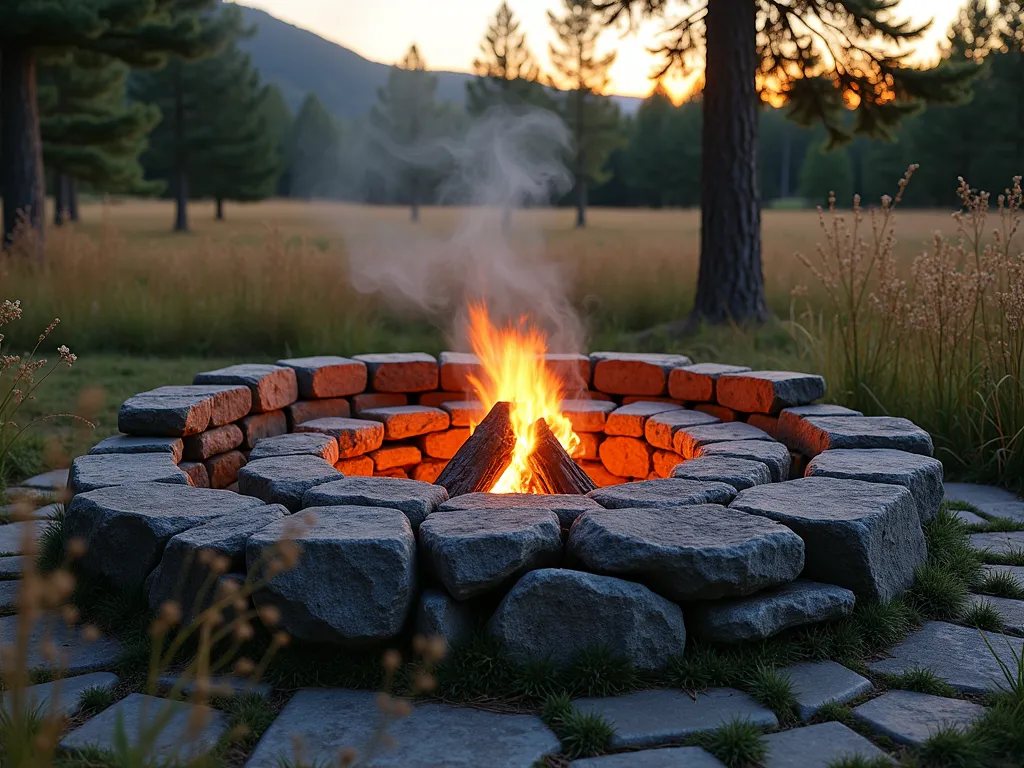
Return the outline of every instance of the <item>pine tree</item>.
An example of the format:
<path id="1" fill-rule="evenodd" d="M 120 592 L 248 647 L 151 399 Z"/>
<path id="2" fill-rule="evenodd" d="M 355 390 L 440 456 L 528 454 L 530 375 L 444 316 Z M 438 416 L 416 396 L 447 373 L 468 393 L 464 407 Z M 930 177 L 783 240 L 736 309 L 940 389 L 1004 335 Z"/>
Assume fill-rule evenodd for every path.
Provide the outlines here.
<path id="1" fill-rule="evenodd" d="M 974 69 L 945 65 L 928 71 L 908 65 L 908 52 L 895 46 L 920 39 L 928 25 L 915 25 L 894 16 L 899 0 L 678 0 L 599 0 L 610 24 L 635 12 L 663 14 L 674 4 L 683 14 L 670 20 L 663 46 L 667 67 L 692 65 L 703 54 L 704 71 L 701 185 L 702 217 L 700 271 L 691 321 L 675 325 L 681 330 L 696 321 L 723 322 L 763 321 L 768 315 L 761 258 L 758 162 L 758 92 L 770 89 L 788 100 L 791 118 L 802 124 L 823 123 L 832 143 L 848 140 L 852 133 L 885 136 L 924 102 L 956 101 L 965 98 Z M 856 103 L 857 119 L 850 125 L 842 118 L 848 103 Z"/>
<path id="2" fill-rule="evenodd" d="M 628 180 L 642 205 L 658 208 L 668 204 L 667 193 L 669 182 L 665 161 L 667 157 L 666 138 L 673 105 L 660 81 L 637 109 L 629 147 Z"/>
<path id="3" fill-rule="evenodd" d="M 290 180 L 289 196 L 307 199 L 332 196 L 337 188 L 338 172 L 340 165 L 340 145 L 338 128 L 317 97 L 311 93 L 306 96 L 293 123 L 289 144 L 287 172 Z"/>
<path id="4" fill-rule="evenodd" d="M 278 173 L 275 185 L 275 193 L 282 196 L 287 196 L 289 180 L 287 167 L 288 145 L 294 119 L 290 109 L 279 88 L 272 84 L 266 87 L 265 94 L 260 106 L 260 112 L 268 131 L 274 139 L 278 161 Z"/>
<path id="5" fill-rule="evenodd" d="M 136 67 L 156 67 L 163 64 L 169 52 L 195 58 L 219 47 L 221 39 L 205 33 L 197 18 L 215 6 L 215 0 L 148 0 L 144 2 L 112 2 L 108 0 L 76 0 L 67 3 L 50 0 L 21 0 L 0 3 L 0 114 L 4 115 L 0 131 L 0 192 L 3 198 L 3 226 L 1 244 L 12 236 L 22 214 L 39 235 L 40 258 L 43 239 L 44 179 L 43 153 L 37 99 L 37 64 L 41 50 L 48 55 L 71 50 L 92 51 L 118 58 Z"/>
<path id="6" fill-rule="evenodd" d="M 371 123 L 376 129 L 377 147 L 397 173 L 408 198 L 413 222 L 419 221 L 419 207 L 425 192 L 426 177 L 429 163 L 425 156 L 425 144 L 437 131 L 438 107 L 434 101 L 439 79 L 426 71 L 426 65 L 414 43 L 400 64 L 390 69 L 386 87 L 378 89 L 378 101 L 371 112 Z"/>
<path id="7" fill-rule="evenodd" d="M 480 45 L 481 57 L 473 61 L 473 73 L 479 76 L 467 82 L 467 110 L 472 116 L 480 115 L 494 106 L 501 105 L 507 108 L 517 108 L 527 105 L 550 107 L 550 99 L 539 80 L 540 74 L 538 65 L 526 42 L 525 33 L 519 32 L 520 24 L 506 2 L 502 2 Z"/>
<path id="8" fill-rule="evenodd" d="M 853 171 L 849 155 L 845 147 L 832 147 L 825 141 L 812 148 L 806 155 L 800 171 L 800 195 L 814 205 L 827 206 L 830 195 L 834 195 L 838 207 L 849 207 L 853 194 Z"/>
<path id="9" fill-rule="evenodd" d="M 599 95 L 608 84 L 608 71 L 616 57 L 615 51 L 599 57 L 595 48 L 602 29 L 598 14 L 591 0 L 564 0 L 563 16 L 548 11 L 549 22 L 561 42 L 561 48 L 550 46 L 551 61 L 561 77 L 560 85 L 570 91 L 561 102 L 563 115 L 573 134 L 575 154 L 573 168 L 576 183 L 577 227 L 585 227 L 588 184 L 599 184 L 606 180 L 605 166 L 611 153 L 622 144 L 618 108 L 611 100 Z"/>

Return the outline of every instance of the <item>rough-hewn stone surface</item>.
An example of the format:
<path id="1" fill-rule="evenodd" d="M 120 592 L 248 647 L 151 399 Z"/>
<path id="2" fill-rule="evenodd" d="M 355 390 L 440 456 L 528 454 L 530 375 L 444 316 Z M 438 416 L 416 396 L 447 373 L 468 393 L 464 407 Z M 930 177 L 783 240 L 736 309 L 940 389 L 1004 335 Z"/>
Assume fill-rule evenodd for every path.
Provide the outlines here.
<path id="1" fill-rule="evenodd" d="M 586 494 L 607 509 L 647 507 L 669 508 L 705 504 L 728 504 L 736 495 L 735 488 L 724 483 L 700 481 L 672 478 L 666 478 L 628 483 L 608 488 L 601 488 Z"/>
<path id="2" fill-rule="evenodd" d="M 419 448 L 413 445 L 398 443 L 389 443 L 376 450 L 370 452 L 368 456 L 373 460 L 375 469 L 379 472 L 399 468 L 407 468 L 418 464 L 422 459 L 422 454 Z"/>
<path id="3" fill-rule="evenodd" d="M 826 417 L 863 416 L 862 412 L 834 404 L 813 404 L 783 409 L 778 416 L 778 424 L 775 437 L 789 447 L 797 449 L 800 443 L 793 443 L 793 436 L 798 432 L 800 420 L 807 417 Z"/>
<path id="4" fill-rule="evenodd" d="M 442 511 L 475 509 L 488 510 L 501 510 L 513 508 L 527 508 L 552 511 L 557 517 L 563 528 L 568 528 L 579 515 L 589 510 L 601 510 L 602 506 L 588 496 L 568 494 L 497 494 L 482 492 L 461 495 L 443 502 L 438 509 Z"/>
<path id="5" fill-rule="evenodd" d="M 638 401 L 618 408 L 608 414 L 604 429 L 606 434 L 615 436 L 638 437 L 643 437 L 645 424 L 649 417 L 665 412 L 682 410 L 682 406 L 671 403 L 662 402 Z"/>
<path id="6" fill-rule="evenodd" d="M 252 412 L 266 412 L 281 409 L 298 400 L 298 388 L 295 370 L 284 366 L 265 364 L 241 364 L 198 374 L 193 378 L 193 384 L 236 385 L 248 386 L 252 394 Z"/>
<path id="7" fill-rule="evenodd" d="M 620 477 L 631 478 L 646 478 L 651 471 L 651 457 L 654 450 L 646 441 L 641 438 L 615 436 L 606 438 L 599 446 L 599 455 L 602 463 L 611 473 Z"/>
<path id="8" fill-rule="evenodd" d="M 78 710 L 82 693 L 91 689 L 110 690 L 118 684 L 119 678 L 111 672 L 97 672 L 64 678 L 59 680 L 25 687 L 23 694 L 23 705 L 27 711 L 37 710 L 43 717 L 62 716 L 70 716 Z M 4 708 L 10 711 L 13 703 L 13 694 L 7 691 L 0 699 Z"/>
<path id="9" fill-rule="evenodd" d="M 727 643 L 764 639 L 793 627 L 837 619 L 852 613 L 856 597 L 850 590 L 828 584 L 822 584 L 801 579 L 779 587 L 736 599 L 703 602 L 692 606 L 687 616 L 688 626 L 693 635 L 706 642 Z"/>
<path id="10" fill-rule="evenodd" d="M 656 354 L 648 353 L 595 352 L 590 355 L 593 366 L 593 385 L 596 390 L 609 394 L 627 395 L 656 396 L 666 393 L 667 373 L 674 368 L 689 365 L 693 361 L 682 355 Z"/>
<path id="11" fill-rule="evenodd" d="M 783 525 L 715 505 L 707 504 L 689 507 L 605 510 L 586 512 L 577 519 L 570 532 L 566 551 L 588 570 L 641 582 L 673 601 L 710 600 L 730 596 L 748 595 L 795 579 L 803 567 L 803 544 L 799 537 Z"/>
<path id="12" fill-rule="evenodd" d="M 537 764 L 547 755 L 560 751 L 559 739 L 537 716 L 499 714 L 472 708 L 425 702 L 416 704 L 411 715 L 389 723 L 387 733 L 393 742 L 392 748 L 375 750 L 372 755 L 373 768 L 523 768 Z M 304 765 L 327 765 L 337 761 L 338 756 L 345 748 L 356 748 L 358 764 L 368 764 L 369 753 L 365 751 L 372 742 L 380 723 L 380 714 L 375 702 L 377 694 L 370 691 L 353 691 L 337 689 L 306 689 L 296 693 L 261 739 L 247 764 L 247 768 L 278 768 L 286 760 L 293 760 L 295 739 L 299 739 L 304 746 Z"/>
<path id="13" fill-rule="evenodd" d="M 422 353 L 381 353 L 358 355 L 353 358 L 366 364 L 369 376 L 368 388 L 376 392 L 387 393 L 401 393 L 422 392 L 437 389 L 439 381 L 439 369 L 437 361 L 432 356 Z"/>
<path id="14" fill-rule="evenodd" d="M 325 418 L 306 422 L 295 426 L 296 433 L 313 432 L 331 435 L 337 440 L 339 449 L 339 459 L 351 458 L 362 455 L 381 446 L 384 438 L 384 425 L 378 422 L 359 419 L 337 418 Z"/>
<path id="15" fill-rule="evenodd" d="M 211 425 L 217 426 L 237 420 L 250 411 L 253 396 L 247 387 L 237 386 L 205 386 L 165 386 L 129 397 L 121 406 L 118 415 L 118 427 L 121 432 L 136 435 L 181 437 L 201 432 Z"/>
<path id="16" fill-rule="evenodd" d="M 942 503 L 944 492 L 942 483 L 943 471 L 941 462 L 931 457 L 890 449 L 837 449 L 823 452 L 815 457 L 809 464 L 805 472 L 806 477 L 818 476 L 860 480 L 868 482 L 901 485 L 909 489 L 915 500 L 922 523 L 935 518 Z"/>
<path id="17" fill-rule="evenodd" d="M 1024 531 L 1015 531 L 1013 532 L 1003 532 L 981 533 L 969 535 L 971 546 L 979 550 L 986 550 L 994 554 L 1001 555 L 1024 552 Z"/>
<path id="18" fill-rule="evenodd" d="M 244 417 L 237 423 L 243 435 L 242 449 L 251 450 L 260 440 L 288 433 L 288 426 L 287 419 L 283 410 L 275 410 L 262 413 L 254 413 Z"/>
<path id="19" fill-rule="evenodd" d="M 825 395 L 825 379 L 818 375 L 784 371 L 752 371 L 745 373 L 727 374 L 720 376 L 716 383 L 716 398 L 718 403 L 741 412 L 775 413 L 785 408 L 807 404 Z"/>
<path id="20" fill-rule="evenodd" d="M 472 424 L 477 424 L 487 415 L 481 402 L 475 400 L 447 401 L 438 406 L 450 415 L 450 427 L 468 427 Z"/>
<path id="21" fill-rule="evenodd" d="M 926 560 L 926 546 L 915 502 L 909 491 L 901 486 L 819 477 L 810 477 L 786 482 L 757 486 L 740 492 L 731 506 L 735 509 L 768 517 L 793 529 L 805 542 L 805 578 L 846 587 L 860 597 L 889 600 L 902 594 L 913 582 L 914 570 Z"/>
<path id="22" fill-rule="evenodd" d="M 673 369 L 669 374 L 668 381 L 668 392 L 671 397 L 681 400 L 693 402 L 713 402 L 715 398 L 715 385 L 718 378 L 726 374 L 736 374 L 750 371 L 750 367 L 727 365 L 712 363 L 701 363 Z"/>
<path id="23" fill-rule="evenodd" d="M 777 439 L 778 425 L 778 417 L 765 414 L 749 414 L 746 419 L 747 423 L 763 431 L 774 439 Z"/>
<path id="24" fill-rule="evenodd" d="M 242 514 L 254 507 L 263 506 L 260 500 L 226 491 L 156 483 L 137 483 L 129 485 L 107 487 L 76 495 L 68 507 L 65 522 L 65 539 L 81 538 L 89 544 L 78 565 L 88 573 L 104 577 L 123 589 L 138 589 L 157 563 L 168 540 L 183 531 L 225 515 Z"/>
<path id="25" fill-rule="evenodd" d="M 345 476 L 373 476 L 373 461 L 367 456 L 358 456 L 353 458 L 341 459 L 333 465 Z"/>
<path id="26" fill-rule="evenodd" d="M 89 450 L 89 454 L 122 454 L 145 453 L 169 453 L 176 464 L 182 459 L 183 447 L 183 442 L 181 438 L 173 437 L 150 437 L 119 434 L 104 439 L 95 445 Z"/>
<path id="27" fill-rule="evenodd" d="M 470 374 L 479 380 L 483 374 L 483 367 L 478 357 L 472 353 L 444 351 L 439 355 L 440 375 L 440 389 L 454 392 L 466 392 L 472 389 L 469 379 Z"/>
<path id="28" fill-rule="evenodd" d="M 331 398 L 318 400 L 300 400 L 286 407 L 284 411 L 289 428 L 294 429 L 294 425 L 322 418 L 347 418 L 351 416 L 352 411 L 348 398 Z"/>
<path id="29" fill-rule="evenodd" d="M 672 477 L 684 479 L 725 482 L 739 491 L 758 485 L 772 482 L 772 477 L 768 466 L 759 461 L 722 456 L 704 456 L 676 464 L 672 471 Z"/>
<path id="30" fill-rule="evenodd" d="M 178 465 L 180 469 L 188 475 L 193 486 L 200 488 L 210 488 L 210 478 L 205 464 L 201 462 L 183 462 Z"/>
<path id="31" fill-rule="evenodd" d="M 411 470 L 410 474 L 410 478 L 421 482 L 434 483 L 448 462 L 444 460 L 425 458 L 422 462 Z"/>
<path id="32" fill-rule="evenodd" d="M 595 484 L 599 488 L 603 488 L 624 483 L 628 480 L 609 473 L 602 463 L 593 461 L 580 461 L 579 465 Z"/>
<path id="33" fill-rule="evenodd" d="M 700 425 L 707 425 L 717 423 L 718 419 L 711 415 L 698 411 L 686 409 L 682 409 L 657 414 L 648 418 L 645 424 L 645 438 L 651 445 L 664 450 L 674 450 L 673 441 L 675 432 L 682 428 Z"/>
<path id="34" fill-rule="evenodd" d="M 338 356 L 315 356 L 311 357 L 285 359 L 277 361 L 278 365 L 290 368 L 295 371 L 299 394 L 303 398 L 309 399 L 322 398 L 338 398 L 363 392 L 367 383 L 367 366 L 362 362 Z"/>
<path id="35" fill-rule="evenodd" d="M 727 423 L 739 421 L 743 421 L 743 415 L 736 411 L 727 407 L 711 403 L 702 403 L 694 406 L 694 409 L 712 416 L 716 417 L 720 422 Z"/>
<path id="36" fill-rule="evenodd" d="M 752 440 L 771 441 L 771 437 L 760 429 L 742 422 L 726 422 L 712 424 L 682 427 L 673 433 L 673 449 L 687 459 L 695 458 L 700 455 L 700 450 L 703 446 L 714 443 L 745 441 Z"/>
<path id="37" fill-rule="evenodd" d="M 763 763 L 764 768 L 828 768 L 842 764 L 842 760 L 854 760 L 858 758 L 873 765 L 871 761 L 886 760 L 886 754 L 867 739 L 843 724 L 834 721 L 767 734 L 763 740 L 769 751 Z"/>
<path id="38" fill-rule="evenodd" d="M 347 506 L 396 508 L 406 514 L 413 528 L 417 527 L 448 498 L 447 491 L 442 487 L 410 479 L 356 476 L 339 479 L 311 488 L 304 493 L 302 499 L 302 507 Z"/>
<path id="39" fill-rule="evenodd" d="M 75 675 L 96 670 L 112 668 L 123 652 L 120 642 L 112 636 L 102 635 L 98 640 L 87 640 L 82 637 L 81 627 L 68 628 L 60 614 L 48 613 L 40 617 L 33 625 L 27 641 L 27 654 L 25 667 L 29 670 L 42 669 L 59 670 L 66 675 Z M 5 644 L 11 643 L 19 631 L 18 624 L 22 619 L 16 615 L 0 617 L 0 636 Z M 57 653 L 56 659 L 43 655 L 45 643 L 52 643 Z M 4 671 L 4 660 L 0 656 L 0 674 Z"/>
<path id="40" fill-rule="evenodd" d="M 451 423 L 447 413 L 440 409 L 423 406 L 397 406 L 389 408 L 378 408 L 365 410 L 360 413 L 360 418 L 380 422 L 384 429 L 384 438 L 388 440 L 398 440 L 447 429 Z"/>
<path id="41" fill-rule="evenodd" d="M 415 633 L 424 637 L 439 636 L 444 637 L 449 647 L 463 644 L 471 639 L 475 626 L 475 619 L 470 608 L 463 603 L 458 602 L 442 590 L 426 589 L 421 595 L 416 614 Z"/>
<path id="42" fill-rule="evenodd" d="M 470 431 L 467 427 L 459 429 L 449 429 L 420 436 L 417 442 L 424 455 L 435 458 L 448 460 L 453 457 L 470 436 Z"/>
<path id="43" fill-rule="evenodd" d="M 237 483 L 238 472 L 247 462 L 244 454 L 240 451 L 230 451 L 225 453 L 217 455 L 205 460 L 203 464 L 206 470 L 210 488 L 228 488 Z"/>
<path id="44" fill-rule="evenodd" d="M 728 688 L 712 688 L 693 696 L 687 692 L 675 690 L 649 690 L 613 697 L 578 699 L 572 703 L 582 712 L 600 714 L 613 725 L 615 732 L 611 742 L 612 748 L 642 748 L 677 743 L 696 733 L 715 730 L 733 719 L 747 720 L 768 730 L 777 727 L 778 721 L 773 713 L 742 692 Z"/>
<path id="45" fill-rule="evenodd" d="M 698 450 L 695 458 L 710 456 L 747 459 L 761 462 L 768 467 L 773 483 L 789 480 L 792 460 L 791 455 L 784 445 L 776 442 L 760 440 L 748 440 L 713 443 L 701 446 Z"/>
<path id="46" fill-rule="evenodd" d="M 912 632 L 903 642 L 888 650 L 884 659 L 866 663 L 871 672 L 899 674 L 917 668 L 928 669 L 955 688 L 966 693 L 983 693 L 1007 685 L 999 664 L 1000 659 L 1012 669 L 1016 663 L 1013 658 L 1014 653 L 1019 657 L 1024 651 L 1024 638 L 989 636 L 990 649 L 982 633 L 975 629 L 937 621 L 925 621 L 920 630 Z"/>
<path id="47" fill-rule="evenodd" d="M 100 488 L 140 482 L 153 482 L 178 485 L 190 485 L 189 476 L 179 468 L 170 454 L 137 453 L 139 454 L 96 454 L 80 456 L 73 461 L 70 473 L 70 486 L 74 493 L 86 492 Z"/>
<path id="48" fill-rule="evenodd" d="M 331 435 L 322 433 L 306 432 L 304 433 L 291 433 L 265 438 L 259 441 L 249 454 L 249 461 L 256 461 L 260 459 L 281 456 L 304 455 L 316 456 L 332 464 L 339 460 L 337 439 Z"/>
<path id="49" fill-rule="evenodd" d="M 805 417 L 796 423 L 789 438 L 789 447 L 807 456 L 814 456 L 827 450 L 849 449 L 888 448 L 928 456 L 933 454 L 932 440 L 929 434 L 905 418 L 882 416 L 825 416 L 821 417 Z"/>
<path id="50" fill-rule="evenodd" d="M 183 458 L 189 461 L 201 461 L 215 455 L 227 452 L 239 447 L 243 441 L 243 435 L 241 430 L 236 424 L 229 424 L 207 430 L 201 433 L 184 438 L 183 443 Z"/>
<path id="51" fill-rule="evenodd" d="M 282 611 L 281 627 L 301 640 L 325 642 L 350 641 L 354 642 L 377 641 L 392 637 L 400 631 L 413 604 L 415 595 L 416 552 L 415 539 L 407 517 L 397 509 L 344 506 L 313 507 L 295 516 L 305 527 L 293 536 L 301 551 L 297 565 L 273 577 L 266 588 L 253 595 L 257 605 L 274 604 Z M 291 525 L 291 518 L 270 524 L 250 538 L 247 545 L 247 567 L 252 568 L 267 548 L 274 545 Z"/>
<path id="52" fill-rule="evenodd" d="M 330 463 L 314 456 L 277 456 L 250 462 L 238 472 L 239 493 L 255 497 L 269 503 L 283 505 L 293 512 L 301 508 L 303 494 L 312 487 L 339 479 L 339 472 Z"/>
<path id="53" fill-rule="evenodd" d="M 611 577 L 563 569 L 541 569 L 525 574 L 505 597 L 488 624 L 488 631 L 505 644 L 512 658 L 521 663 L 548 658 L 557 665 L 569 665 L 581 652 L 601 646 L 615 656 L 628 659 L 639 669 L 661 669 L 672 655 L 681 652 L 685 644 L 686 633 L 680 608 L 642 585 Z"/>
<path id="54" fill-rule="evenodd" d="M 569 419 L 575 432 L 600 432 L 604 431 L 607 418 L 617 407 L 614 402 L 601 400 L 579 399 L 565 400 L 561 403 L 562 414 Z"/>
<path id="55" fill-rule="evenodd" d="M 350 400 L 352 407 L 352 412 L 357 415 L 363 411 L 373 408 L 390 407 L 405 405 L 409 404 L 409 395 L 398 393 L 364 392 L 364 393 L 352 396 Z"/>
<path id="56" fill-rule="evenodd" d="M 435 512 L 419 525 L 420 556 L 453 597 L 462 600 L 507 586 L 527 571 L 556 566 L 561 561 L 562 547 L 559 522 L 555 514 L 547 510 L 519 508 L 497 510 L 473 509 Z"/>
<path id="57" fill-rule="evenodd" d="M 657 450 L 652 453 L 651 459 L 652 469 L 658 478 L 671 478 L 674 468 L 684 461 L 682 457 L 673 451 L 661 450 Z"/>
<path id="58" fill-rule="evenodd" d="M 633 751 L 575 760 L 570 763 L 570 768 L 724 768 L 724 764 L 709 753 L 698 747 L 669 747 L 664 748 Z"/>
<path id="59" fill-rule="evenodd" d="M 985 714 L 985 707 L 976 703 L 910 691 L 899 690 L 888 692 L 853 709 L 853 717 L 875 732 L 885 736 L 900 744 L 919 746 L 941 729 L 951 727 L 964 731 Z"/>
<path id="60" fill-rule="evenodd" d="M 829 702 L 844 703 L 872 690 L 872 683 L 862 676 L 834 661 L 818 661 L 794 664 L 781 671 L 789 678 L 799 716 L 805 721 L 809 721 L 820 708 Z"/>

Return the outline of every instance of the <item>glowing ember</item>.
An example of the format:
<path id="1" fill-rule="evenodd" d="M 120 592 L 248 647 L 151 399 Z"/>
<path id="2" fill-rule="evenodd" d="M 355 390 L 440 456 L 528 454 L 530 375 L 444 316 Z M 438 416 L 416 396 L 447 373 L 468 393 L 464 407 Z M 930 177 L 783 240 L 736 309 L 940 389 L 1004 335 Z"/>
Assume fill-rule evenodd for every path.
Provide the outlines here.
<path id="1" fill-rule="evenodd" d="M 511 418 L 516 441 L 512 462 L 490 490 L 495 493 L 540 492 L 527 462 L 536 442 L 534 426 L 538 419 L 543 418 L 559 442 L 571 455 L 579 442 L 569 420 L 560 412 L 563 394 L 561 381 L 546 367 L 544 359 L 547 349 L 545 334 L 523 317 L 517 325 L 498 329 L 492 324 L 484 304 L 474 304 L 469 307 L 470 321 L 469 333 L 471 345 L 482 365 L 483 377 L 469 376 L 469 380 L 486 414 L 498 402 L 513 403 Z"/>

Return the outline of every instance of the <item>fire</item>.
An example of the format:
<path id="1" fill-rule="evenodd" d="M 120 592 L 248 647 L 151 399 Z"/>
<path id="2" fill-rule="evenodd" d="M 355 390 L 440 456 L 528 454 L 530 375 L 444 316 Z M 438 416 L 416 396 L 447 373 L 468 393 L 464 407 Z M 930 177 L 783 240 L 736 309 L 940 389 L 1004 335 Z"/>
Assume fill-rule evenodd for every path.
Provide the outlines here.
<path id="1" fill-rule="evenodd" d="M 525 318 L 520 318 L 518 325 L 497 328 L 493 325 L 483 304 L 474 304 L 469 307 L 470 322 L 469 333 L 472 349 L 481 362 L 482 377 L 468 376 L 469 380 L 486 413 L 498 402 L 513 403 L 511 418 L 516 440 L 512 462 L 490 490 L 495 493 L 515 493 L 538 492 L 527 462 L 535 444 L 534 424 L 542 417 L 562 446 L 571 454 L 579 442 L 579 437 L 573 432 L 571 422 L 560 412 L 563 393 L 561 381 L 544 365 L 547 343 L 545 334 Z"/>

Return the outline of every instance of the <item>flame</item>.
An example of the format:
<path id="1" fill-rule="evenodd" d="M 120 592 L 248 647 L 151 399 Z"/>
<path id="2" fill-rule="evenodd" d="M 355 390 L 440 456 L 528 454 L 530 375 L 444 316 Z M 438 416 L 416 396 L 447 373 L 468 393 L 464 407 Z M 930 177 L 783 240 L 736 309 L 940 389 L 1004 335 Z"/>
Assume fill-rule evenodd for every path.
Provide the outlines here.
<path id="1" fill-rule="evenodd" d="M 482 377 L 470 375 L 468 379 L 483 407 L 485 415 L 498 402 L 512 402 L 511 420 L 516 439 L 512 462 L 490 490 L 495 493 L 539 492 L 527 461 L 535 446 L 534 424 L 542 417 L 562 446 L 571 454 L 579 443 L 579 437 L 573 432 L 571 422 L 561 413 L 562 383 L 545 365 L 546 335 L 526 318 L 520 318 L 518 325 L 497 328 L 491 323 L 485 304 L 471 304 L 469 308 L 469 337 L 473 351 L 481 362 Z"/>

